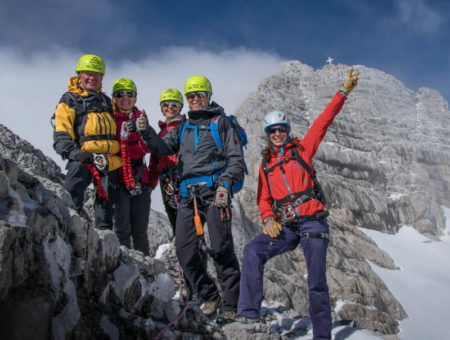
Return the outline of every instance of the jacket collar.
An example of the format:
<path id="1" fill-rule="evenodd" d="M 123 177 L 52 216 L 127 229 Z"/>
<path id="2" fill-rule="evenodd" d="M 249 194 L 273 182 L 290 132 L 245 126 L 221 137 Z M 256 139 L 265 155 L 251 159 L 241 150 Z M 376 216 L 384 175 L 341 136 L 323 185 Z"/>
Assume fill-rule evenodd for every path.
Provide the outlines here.
<path id="1" fill-rule="evenodd" d="M 271 151 L 273 155 L 273 156 L 277 157 L 278 156 L 284 156 L 287 150 L 295 145 L 293 142 L 295 141 L 299 143 L 300 141 L 297 137 L 289 138 L 288 136 L 288 140 L 286 144 L 282 146 L 272 146 L 272 150 Z"/>
<path id="2" fill-rule="evenodd" d="M 209 118 L 210 117 L 216 115 L 225 115 L 225 113 L 224 108 L 220 106 L 220 105 L 213 101 L 212 101 L 209 106 L 203 109 L 199 110 L 189 110 L 188 113 L 189 119 Z"/>
<path id="3" fill-rule="evenodd" d="M 161 130 L 167 126 L 176 125 L 178 125 L 178 123 L 184 119 L 185 119 L 185 115 L 181 114 L 178 115 L 178 116 L 173 119 L 169 122 L 167 120 L 163 121 L 161 119 L 158 123 L 158 124 Z"/>

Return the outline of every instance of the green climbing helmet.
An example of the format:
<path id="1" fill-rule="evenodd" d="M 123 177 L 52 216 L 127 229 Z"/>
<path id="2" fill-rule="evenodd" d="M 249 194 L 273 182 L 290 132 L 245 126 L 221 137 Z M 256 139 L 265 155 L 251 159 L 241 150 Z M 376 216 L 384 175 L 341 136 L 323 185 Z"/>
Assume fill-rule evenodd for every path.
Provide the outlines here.
<path id="1" fill-rule="evenodd" d="M 103 75 L 105 74 L 105 65 L 102 58 L 98 56 L 90 54 L 86 54 L 81 57 L 78 61 L 76 67 L 76 73 L 79 74 L 80 72 L 87 71 L 95 72 L 99 73 Z"/>
<path id="2" fill-rule="evenodd" d="M 127 78 L 120 78 L 116 80 L 115 80 L 112 87 L 112 94 L 113 98 L 116 92 L 123 91 L 133 91 L 136 95 L 137 93 L 137 88 L 135 84 L 131 79 Z"/>
<path id="3" fill-rule="evenodd" d="M 160 98 L 159 104 L 161 105 L 162 102 L 167 101 L 175 101 L 181 104 L 182 107 L 184 104 L 183 97 L 181 93 L 181 92 L 176 89 L 172 88 L 167 88 L 169 89 L 166 89 L 161 93 Z"/>
<path id="4" fill-rule="evenodd" d="M 203 91 L 208 92 L 211 96 L 212 92 L 212 87 L 210 82 L 206 77 L 198 75 L 199 76 L 193 76 L 187 79 L 185 83 L 185 87 L 184 92 L 185 96 L 188 93 L 192 92 Z"/>

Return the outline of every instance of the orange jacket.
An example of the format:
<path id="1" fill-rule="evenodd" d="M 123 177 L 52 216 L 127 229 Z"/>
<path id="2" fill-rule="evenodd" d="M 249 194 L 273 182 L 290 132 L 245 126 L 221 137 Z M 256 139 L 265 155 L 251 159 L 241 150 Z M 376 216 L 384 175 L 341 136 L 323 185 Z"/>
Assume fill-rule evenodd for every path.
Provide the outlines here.
<path id="1" fill-rule="evenodd" d="M 295 160 L 291 160 L 286 163 L 282 163 L 283 173 L 278 165 L 273 171 L 269 172 L 267 181 L 261 163 L 259 171 L 257 200 L 262 220 L 270 216 L 276 217 L 272 209 L 273 200 L 279 200 L 290 194 L 304 191 L 314 187 L 314 183 L 307 171 Z M 297 138 L 291 139 L 285 146 L 279 147 L 273 147 L 268 164 L 269 169 L 281 161 L 292 156 L 288 149 L 293 145 L 292 140 L 299 142 L 300 146 L 298 149 L 300 155 L 313 170 L 312 159 L 325 135 L 329 126 L 331 125 L 335 117 L 340 111 L 347 97 L 338 92 L 324 110 L 314 122 L 304 137 L 301 141 Z M 297 215 L 311 215 L 324 210 L 323 204 L 315 198 L 298 206 Z"/>

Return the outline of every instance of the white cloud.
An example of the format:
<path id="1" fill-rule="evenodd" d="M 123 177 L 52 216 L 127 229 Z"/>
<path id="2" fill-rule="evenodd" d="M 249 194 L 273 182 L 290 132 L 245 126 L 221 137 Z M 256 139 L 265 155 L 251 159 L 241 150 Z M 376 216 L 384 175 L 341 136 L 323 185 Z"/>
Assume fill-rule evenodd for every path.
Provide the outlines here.
<path id="1" fill-rule="evenodd" d="M 211 53 L 183 47 L 167 47 L 163 53 L 145 56 L 138 62 L 124 60 L 114 63 L 106 61 L 106 73 L 103 83 L 103 90 L 109 95 L 113 80 L 122 77 L 130 77 L 136 82 L 138 89 L 137 107 L 146 111 L 152 126 L 157 127 L 157 121 L 162 118 L 158 103 L 161 91 L 172 86 L 183 92 L 184 82 L 191 75 L 202 74 L 209 78 L 213 87 L 213 99 L 225 108 L 227 113 L 233 113 L 250 92 L 256 89 L 260 81 L 275 72 L 282 59 L 278 56 L 242 49 Z M 74 70 L 77 60 L 84 52 L 55 50 L 26 57 L 12 50 L 0 49 L 0 64 L 3 65 L 0 86 L 1 97 L 0 104 L 0 122 L 52 158 L 63 168 L 65 164 L 52 148 L 52 128 L 50 124 L 50 118 L 62 94 L 66 91 L 69 78 L 75 74 Z M 159 199 L 159 193 L 154 193 L 153 198 Z M 152 205 L 159 210 L 159 206 Z M 184 112 L 188 109 L 185 105 Z"/>
<path id="2" fill-rule="evenodd" d="M 398 9 L 398 21 L 402 24 L 407 25 L 419 33 L 434 33 L 440 30 L 441 26 L 444 22 L 444 18 L 442 14 L 428 6 L 425 0 L 400 0 L 396 2 Z"/>

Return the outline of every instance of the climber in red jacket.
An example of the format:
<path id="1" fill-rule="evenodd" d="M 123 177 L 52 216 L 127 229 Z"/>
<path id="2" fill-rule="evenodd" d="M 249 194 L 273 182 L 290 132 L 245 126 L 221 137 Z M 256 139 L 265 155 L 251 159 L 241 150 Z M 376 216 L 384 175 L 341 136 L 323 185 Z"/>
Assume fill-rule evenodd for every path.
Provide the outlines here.
<path id="1" fill-rule="evenodd" d="M 150 161 L 150 187 L 154 190 L 159 181 L 164 206 L 170 223 L 172 228 L 173 234 L 175 237 L 175 229 L 177 210 L 180 198 L 178 191 L 179 184 L 178 167 L 178 153 L 170 155 L 165 155 L 157 156 L 152 154 Z M 185 115 L 180 115 L 184 102 L 181 92 L 176 89 L 170 88 L 164 90 L 160 96 L 160 107 L 165 119 L 158 122 L 160 129 L 159 136 L 164 137 L 173 129 L 181 123 L 183 124 L 186 120 Z"/>
<path id="2" fill-rule="evenodd" d="M 117 127 L 117 138 L 119 139 L 121 148 L 122 166 L 119 173 L 119 184 L 115 191 L 115 197 L 118 202 L 114 211 L 115 216 L 115 225 L 114 229 L 118 237 L 121 244 L 131 249 L 131 237 L 133 242 L 133 248 L 142 252 L 146 255 L 149 255 L 149 243 L 147 233 L 149 218 L 151 200 L 150 196 L 151 192 L 149 185 L 149 171 L 144 159 L 145 154 L 150 152 L 138 133 L 134 132 L 128 132 L 127 123 L 131 120 L 135 120 L 142 114 L 135 105 L 137 98 L 137 89 L 135 84 L 130 78 L 121 78 L 114 81 L 112 91 L 114 110 L 114 116 Z"/>
<path id="3" fill-rule="evenodd" d="M 268 137 L 268 145 L 262 152 L 263 159 L 259 172 L 257 200 L 261 218 L 264 224 L 263 233 L 257 236 L 245 246 L 244 250 L 238 307 L 238 320 L 247 323 L 258 322 L 260 317 L 260 308 L 263 297 L 263 276 L 265 263 L 273 257 L 295 248 L 301 244 L 305 258 L 308 274 L 308 286 L 310 307 L 309 311 L 313 327 L 313 339 L 331 339 L 331 315 L 329 295 L 326 279 L 326 256 L 329 238 L 329 228 L 326 218 L 328 214 L 324 209 L 324 197 L 315 177 L 312 166 L 312 159 L 334 118 L 340 111 L 348 95 L 357 84 L 359 72 L 353 74 L 353 68 L 350 68 L 343 86 L 312 125 L 302 140 L 290 136 L 290 122 L 287 114 L 280 111 L 269 112 L 265 117 L 265 131 Z"/>

